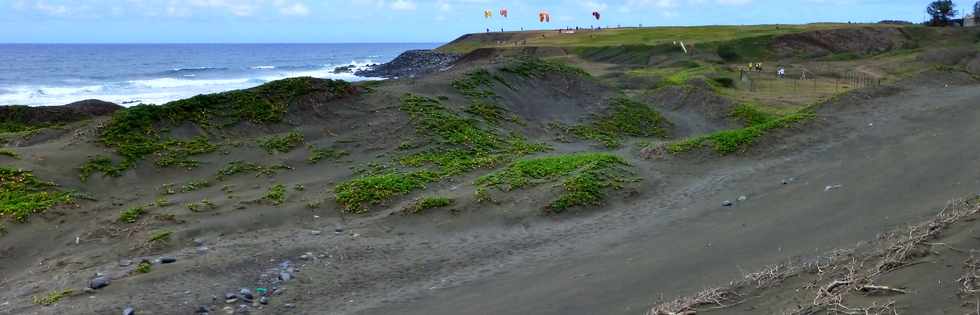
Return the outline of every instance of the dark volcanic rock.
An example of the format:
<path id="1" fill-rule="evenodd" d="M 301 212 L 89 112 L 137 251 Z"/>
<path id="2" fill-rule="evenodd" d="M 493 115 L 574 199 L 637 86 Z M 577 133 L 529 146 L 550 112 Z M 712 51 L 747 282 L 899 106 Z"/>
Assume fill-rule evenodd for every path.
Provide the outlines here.
<path id="1" fill-rule="evenodd" d="M 346 66 L 343 66 L 335 68 L 332 72 L 335 74 L 348 73 L 352 73 L 355 67 L 356 66 L 350 65 Z"/>
<path id="2" fill-rule="evenodd" d="M 372 67 L 367 70 L 356 71 L 355 75 L 363 77 L 377 77 L 388 78 L 411 77 L 432 73 L 451 66 L 455 61 L 459 59 L 459 55 L 443 53 L 432 50 L 410 50 L 403 53 L 390 62 Z"/>

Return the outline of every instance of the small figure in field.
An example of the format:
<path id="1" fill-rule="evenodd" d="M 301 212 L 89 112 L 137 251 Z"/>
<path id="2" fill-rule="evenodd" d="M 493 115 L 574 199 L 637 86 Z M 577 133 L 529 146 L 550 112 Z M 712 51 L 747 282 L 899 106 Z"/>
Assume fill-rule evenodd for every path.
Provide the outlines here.
<path id="1" fill-rule="evenodd" d="M 777 74 L 778 78 L 783 79 L 785 76 L 785 68 L 781 67 L 778 68 Z"/>
<path id="2" fill-rule="evenodd" d="M 764 71 L 763 68 L 762 63 L 756 63 L 755 66 L 755 70 L 759 72 L 763 72 Z"/>

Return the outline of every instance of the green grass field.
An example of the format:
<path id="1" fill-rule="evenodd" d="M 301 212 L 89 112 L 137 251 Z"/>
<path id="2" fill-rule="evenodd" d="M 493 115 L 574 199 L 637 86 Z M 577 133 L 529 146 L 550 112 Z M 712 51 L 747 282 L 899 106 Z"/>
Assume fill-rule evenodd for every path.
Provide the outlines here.
<path id="1" fill-rule="evenodd" d="M 573 34 L 560 34 L 553 30 L 530 31 L 514 33 L 488 33 L 472 34 L 468 38 L 452 42 L 439 48 L 443 52 L 465 53 L 479 48 L 499 46 L 498 41 L 527 41 L 526 46 L 594 47 L 628 45 L 651 45 L 671 44 L 675 41 L 682 41 L 688 44 L 725 41 L 754 37 L 771 36 L 814 30 L 854 27 L 895 27 L 873 24 L 830 24 L 780 25 L 668 27 L 630 28 L 604 29 L 600 31 L 583 30 Z"/>

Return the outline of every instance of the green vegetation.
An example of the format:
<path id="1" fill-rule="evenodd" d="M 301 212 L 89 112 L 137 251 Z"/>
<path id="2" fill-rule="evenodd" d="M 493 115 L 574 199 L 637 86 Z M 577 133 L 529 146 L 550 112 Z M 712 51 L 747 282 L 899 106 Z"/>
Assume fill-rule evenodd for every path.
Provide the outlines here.
<path id="1" fill-rule="evenodd" d="M 0 166 L 0 216 L 8 216 L 19 222 L 26 222 L 31 215 L 41 213 L 55 206 L 71 203 L 73 199 L 70 193 L 57 191 L 53 183 L 40 181 L 30 171 L 18 170 Z"/>
<path id="2" fill-rule="evenodd" d="M 270 201 L 274 205 L 280 205 L 284 203 L 286 198 L 286 190 L 285 186 L 281 184 L 278 184 L 271 187 L 266 194 L 263 199 Z"/>
<path id="3" fill-rule="evenodd" d="M 155 244 L 160 244 L 165 243 L 170 241 L 173 233 L 170 231 L 158 231 L 151 235 L 152 236 L 148 239 L 148 243 Z"/>
<path id="4" fill-rule="evenodd" d="M 727 62 L 755 61 L 768 59 L 770 53 L 769 48 L 769 44 L 775 36 L 771 35 L 758 36 L 742 38 L 728 41 L 715 43 L 718 56 Z"/>
<path id="5" fill-rule="evenodd" d="M 565 48 L 573 48 L 602 47 L 671 45 L 675 41 L 683 41 L 687 44 L 695 44 L 696 49 L 704 49 L 704 43 L 729 41 L 747 38 L 788 34 L 812 30 L 858 27 L 888 27 L 886 26 L 859 24 L 807 24 L 805 25 L 753 25 L 719 26 L 671 27 L 625 28 L 621 29 L 604 29 L 600 32 L 580 32 L 576 34 L 547 34 L 543 37 L 536 35 L 527 39 L 527 45 L 536 47 L 549 46 L 559 46 Z M 477 35 L 465 40 L 455 41 L 437 49 L 442 51 L 460 53 L 466 53 L 478 48 L 498 46 L 495 41 Z"/>
<path id="6" fill-rule="evenodd" d="M 304 136 L 296 131 L 294 131 L 281 136 L 270 136 L 259 140 L 259 146 L 266 150 L 269 154 L 280 153 L 287 153 L 300 146 L 304 143 Z"/>
<path id="7" fill-rule="evenodd" d="M 206 154 L 217 150 L 218 146 L 208 142 L 208 138 L 203 136 L 199 136 L 186 141 L 170 140 L 160 144 L 161 150 L 157 152 L 159 156 L 155 164 L 160 167 L 166 167 L 177 166 L 190 169 L 195 168 L 200 164 L 200 162 L 189 158 L 190 156 Z"/>
<path id="8" fill-rule="evenodd" d="M 453 204 L 455 200 L 445 197 L 425 197 L 418 201 L 414 204 L 405 210 L 406 213 L 411 214 L 417 214 L 429 209 L 440 208 L 449 206 Z"/>
<path id="9" fill-rule="evenodd" d="M 96 156 L 88 159 L 80 168 L 80 180 L 85 181 L 93 174 L 98 172 L 103 174 L 104 176 L 115 177 L 121 176 L 123 171 L 125 171 L 128 167 L 121 165 L 117 166 L 113 160 L 105 156 Z"/>
<path id="10" fill-rule="evenodd" d="M 193 212 L 202 212 L 217 209 L 217 205 L 207 199 L 203 199 L 200 203 L 192 203 L 185 205 L 189 210 Z"/>
<path id="11" fill-rule="evenodd" d="M 185 193 L 195 191 L 212 186 L 211 182 L 205 179 L 195 180 L 181 186 L 180 188 L 180 192 Z"/>
<path id="12" fill-rule="evenodd" d="M 378 204 L 394 196 L 405 194 L 411 191 L 424 188 L 426 184 L 436 181 L 440 178 L 439 174 L 428 171 L 418 171 L 414 172 L 394 172 L 357 178 L 339 185 L 334 189 L 337 202 L 344 207 L 344 211 L 350 213 L 363 213 L 367 211 L 364 204 Z"/>
<path id="13" fill-rule="evenodd" d="M 530 57 L 517 58 L 517 59 L 501 69 L 501 71 L 511 73 L 530 78 L 539 78 L 551 74 L 560 74 L 573 76 L 592 77 L 589 73 L 579 68 L 559 62 Z"/>
<path id="14" fill-rule="evenodd" d="M 55 304 L 64 298 L 73 295 L 73 289 L 64 289 L 64 290 L 52 292 L 48 293 L 47 295 L 42 297 L 32 296 L 32 300 L 34 304 L 44 306 L 49 306 Z"/>
<path id="15" fill-rule="evenodd" d="M 767 120 L 760 123 L 752 124 L 744 128 L 722 131 L 706 135 L 688 139 L 672 143 L 667 146 L 667 151 L 671 153 L 679 153 L 691 151 L 695 149 L 707 146 L 711 146 L 717 153 L 724 154 L 731 154 L 743 149 L 755 142 L 758 138 L 770 131 L 776 129 L 789 128 L 797 123 L 811 119 L 816 115 L 808 110 L 804 110 L 799 112 L 773 119 Z M 759 117 L 752 117 L 752 119 L 759 119 Z"/>
<path id="16" fill-rule="evenodd" d="M 450 149 L 448 150 L 435 150 L 427 151 L 403 157 L 399 161 L 402 165 L 412 167 L 420 167 L 428 164 L 432 164 L 440 168 L 440 176 L 447 176 L 458 175 L 477 168 L 493 168 L 505 158 L 502 155 L 483 152 L 478 152 L 462 149 Z"/>
<path id="17" fill-rule="evenodd" d="M 693 67 L 684 64 L 684 67 L 650 68 L 644 68 L 632 70 L 626 73 L 629 75 L 642 77 L 647 76 L 658 77 L 662 79 L 658 84 L 658 87 L 671 86 L 686 86 L 691 79 L 700 78 L 704 79 L 709 74 L 718 72 L 718 68 L 708 65 L 697 64 Z"/>
<path id="18" fill-rule="evenodd" d="M 158 199 L 154 202 L 154 206 L 159 207 L 166 207 L 172 204 L 171 203 L 171 202 L 165 198 L 161 197 L 162 198 L 156 198 Z"/>
<path id="19" fill-rule="evenodd" d="M 13 159 L 18 159 L 20 158 L 19 154 L 18 154 L 12 150 L 6 149 L 0 149 L 0 156 L 5 156 L 9 157 Z"/>
<path id="20" fill-rule="evenodd" d="M 155 154 L 160 157 L 157 164 L 161 166 L 195 167 L 198 163 L 189 160 L 189 156 L 213 152 L 217 147 L 207 143 L 206 138 L 202 136 L 189 140 L 172 139 L 166 132 L 166 127 L 192 124 L 212 135 L 224 128 L 247 122 L 258 124 L 267 124 L 280 122 L 285 114 L 288 106 L 294 99 L 315 92 L 323 92 L 335 97 L 352 94 L 354 89 L 348 82 L 307 78 L 292 78 L 272 82 L 250 89 L 198 96 L 161 105 L 140 105 L 117 111 L 99 135 L 101 142 L 114 149 L 123 159 L 117 165 L 106 159 L 98 168 L 88 168 L 90 174 L 95 171 L 110 171 L 109 176 L 118 176 L 122 171 L 130 168 L 147 156 Z"/>
<path id="21" fill-rule="evenodd" d="M 500 145 L 500 140 L 494 133 L 478 128 L 473 121 L 465 119 L 443 107 L 437 100 L 421 96 L 407 95 L 402 100 L 401 109 L 408 113 L 415 125 L 417 130 L 434 135 L 441 144 L 466 147 L 475 150 L 490 150 Z"/>
<path id="22" fill-rule="evenodd" d="M 152 268 L 152 263 L 146 260 L 144 260 L 139 263 L 135 269 L 135 272 L 142 274 L 145 274 L 151 272 Z"/>
<path id="23" fill-rule="evenodd" d="M 118 221 L 124 223 L 136 223 L 143 214 L 147 213 L 143 207 L 134 207 L 129 209 L 122 211 L 119 216 Z"/>
<path id="24" fill-rule="evenodd" d="M 29 125 L 17 122 L 5 121 L 0 123 L 0 134 L 5 133 L 16 133 L 32 131 L 44 128 L 49 125 Z"/>
<path id="25" fill-rule="evenodd" d="M 256 176 L 271 176 L 276 174 L 280 170 L 289 170 L 293 168 L 282 164 L 267 165 L 263 165 L 242 161 L 233 161 L 223 168 L 219 170 L 214 177 L 220 181 L 232 176 L 240 174 L 252 173 L 256 173 Z"/>
<path id="26" fill-rule="evenodd" d="M 779 118 L 777 115 L 767 112 L 752 104 L 742 104 L 734 107 L 730 116 L 738 120 L 746 126 L 751 126 L 763 124 Z"/>
<path id="27" fill-rule="evenodd" d="M 505 80 L 497 75 L 491 74 L 487 69 L 480 69 L 465 74 L 463 78 L 452 81 L 452 87 L 468 98 L 489 98 L 495 96 L 495 93 L 488 89 L 493 86 L 493 82 L 496 81 L 506 85 Z"/>
<path id="28" fill-rule="evenodd" d="M 611 103 L 609 113 L 602 115 L 595 115 L 593 120 L 590 124 L 568 127 L 566 131 L 571 133 L 580 138 L 596 141 L 609 148 L 620 148 L 624 136 L 639 137 L 666 137 L 669 124 L 660 113 L 645 104 L 625 98 L 616 98 Z"/>
<path id="29" fill-rule="evenodd" d="M 519 118 L 498 105 L 494 99 L 496 95 L 492 90 L 494 82 L 498 82 L 510 88 L 510 85 L 501 77 L 491 73 L 485 69 L 481 69 L 467 73 L 463 78 L 453 81 L 452 86 L 458 91 L 469 99 L 470 105 L 466 110 L 466 112 L 482 119 L 489 124 L 494 125 L 499 125 L 502 121 L 519 122 Z"/>
<path id="30" fill-rule="evenodd" d="M 402 110 L 408 113 L 419 133 L 431 136 L 435 147 L 424 151 L 404 156 L 399 159 L 401 166 L 413 168 L 424 168 L 434 165 L 434 169 L 402 171 L 381 167 L 355 172 L 367 174 L 339 185 L 334 191 L 337 202 L 343 206 L 348 213 L 362 213 L 367 211 L 365 204 L 379 204 L 390 198 L 424 188 L 426 184 L 451 176 L 458 175 L 479 168 L 490 168 L 520 156 L 548 150 L 548 145 L 532 144 L 519 137 L 512 137 L 505 139 L 493 132 L 482 128 L 473 120 L 463 118 L 458 114 L 442 106 L 440 102 L 434 99 L 407 94 L 402 100 Z"/>
<path id="31" fill-rule="evenodd" d="M 337 160 L 350 154 L 345 150 L 336 149 L 317 148 L 312 145 L 308 146 L 310 153 L 309 159 L 307 159 L 310 164 L 316 164 L 323 160 Z"/>
<path id="32" fill-rule="evenodd" d="M 486 188 L 491 187 L 506 191 L 532 186 L 564 179 L 562 184 L 563 192 L 546 208 L 552 212 L 561 212 L 569 208 L 580 206 L 599 205 L 606 197 L 604 190 L 621 188 L 623 183 L 627 182 L 625 167 L 629 166 L 621 157 L 604 153 L 579 153 L 532 159 L 520 160 L 513 163 L 504 169 L 481 177 L 476 181 L 477 185 Z"/>

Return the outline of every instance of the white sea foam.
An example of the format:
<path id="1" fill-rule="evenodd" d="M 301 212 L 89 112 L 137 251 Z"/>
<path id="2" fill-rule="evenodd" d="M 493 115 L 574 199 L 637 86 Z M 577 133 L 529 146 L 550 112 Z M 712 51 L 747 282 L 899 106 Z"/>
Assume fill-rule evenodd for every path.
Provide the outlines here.
<path id="1" fill-rule="evenodd" d="M 99 99 L 125 105 L 134 105 L 140 103 L 161 104 L 198 95 L 254 87 L 267 82 L 286 78 L 307 76 L 319 78 L 339 79 L 351 81 L 376 80 L 380 78 L 359 77 L 350 72 L 344 73 L 333 73 L 335 68 L 345 66 L 353 66 L 354 71 L 364 69 L 373 63 L 370 59 L 338 65 L 326 65 L 317 69 L 297 71 L 279 71 L 275 69 L 268 69 L 249 77 L 213 79 L 198 79 L 194 77 L 145 79 L 106 83 L 101 85 L 69 86 L 65 87 L 28 85 L 0 87 L 5 93 L 0 94 L 0 105 L 7 104 L 30 105 L 40 106 L 47 105 L 60 105 L 86 99 Z"/>
<path id="2" fill-rule="evenodd" d="M 276 69 L 276 67 L 274 66 L 254 66 L 250 68 L 256 70 L 269 70 Z"/>

